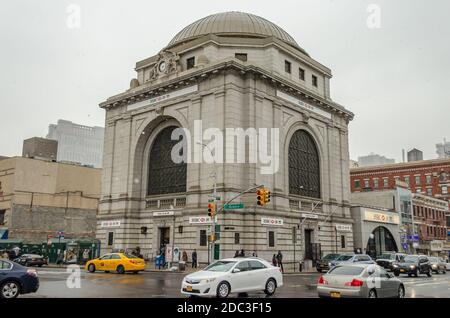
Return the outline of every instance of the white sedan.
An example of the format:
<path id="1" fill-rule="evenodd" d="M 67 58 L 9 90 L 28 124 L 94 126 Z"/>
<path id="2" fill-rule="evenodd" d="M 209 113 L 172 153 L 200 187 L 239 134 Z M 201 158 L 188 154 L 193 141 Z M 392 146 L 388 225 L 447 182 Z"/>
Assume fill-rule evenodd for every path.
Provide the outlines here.
<path id="1" fill-rule="evenodd" d="M 254 291 L 263 291 L 268 295 L 273 295 L 278 287 L 283 286 L 283 279 L 281 270 L 264 260 L 257 258 L 230 258 L 217 261 L 200 271 L 188 275 L 182 280 L 181 293 L 186 295 L 207 297 L 216 296 L 220 298 L 226 298 L 231 293 L 242 293 Z"/>

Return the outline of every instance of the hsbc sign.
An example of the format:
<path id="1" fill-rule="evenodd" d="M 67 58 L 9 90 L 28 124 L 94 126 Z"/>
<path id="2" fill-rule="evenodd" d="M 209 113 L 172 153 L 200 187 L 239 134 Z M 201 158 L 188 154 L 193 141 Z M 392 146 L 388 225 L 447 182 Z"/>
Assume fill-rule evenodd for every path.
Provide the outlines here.
<path id="1" fill-rule="evenodd" d="M 283 219 L 267 218 L 261 218 L 261 224 L 267 226 L 283 226 L 284 222 Z"/>
<path id="2" fill-rule="evenodd" d="M 212 223 L 211 217 L 205 217 L 201 216 L 203 217 L 190 217 L 189 220 L 189 224 L 208 224 Z"/>

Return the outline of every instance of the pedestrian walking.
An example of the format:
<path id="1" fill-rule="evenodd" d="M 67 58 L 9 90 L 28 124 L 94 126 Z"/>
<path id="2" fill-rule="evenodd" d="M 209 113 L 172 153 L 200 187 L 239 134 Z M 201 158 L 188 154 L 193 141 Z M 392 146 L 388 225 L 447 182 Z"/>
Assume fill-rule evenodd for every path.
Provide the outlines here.
<path id="1" fill-rule="evenodd" d="M 273 266 L 277 266 L 277 255 L 275 254 L 273 254 L 272 262 Z"/>
<path id="2" fill-rule="evenodd" d="M 278 267 L 282 268 L 281 269 L 281 272 L 284 273 L 283 262 L 282 263 L 283 259 L 283 256 L 280 250 L 279 250 L 276 258 L 277 258 Z"/>
<path id="3" fill-rule="evenodd" d="M 244 249 L 241 249 L 239 257 L 240 256 L 241 257 L 245 257 L 245 253 Z"/>
<path id="4" fill-rule="evenodd" d="M 236 250 L 234 257 L 235 258 L 239 257 L 240 253 L 239 254 L 239 250 Z"/>
<path id="5" fill-rule="evenodd" d="M 192 253 L 192 268 L 197 268 L 197 252 L 195 248 L 194 251 Z"/>
<path id="6" fill-rule="evenodd" d="M 188 259 L 188 255 L 186 251 L 183 251 L 182 256 L 182 260 L 186 265 L 187 267 Z"/>

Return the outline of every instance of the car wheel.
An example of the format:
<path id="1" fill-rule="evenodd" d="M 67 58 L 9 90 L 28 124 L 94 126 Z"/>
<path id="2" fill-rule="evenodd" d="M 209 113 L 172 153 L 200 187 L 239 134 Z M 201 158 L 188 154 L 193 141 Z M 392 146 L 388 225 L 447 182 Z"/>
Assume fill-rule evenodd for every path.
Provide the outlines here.
<path id="1" fill-rule="evenodd" d="M 277 287 L 276 282 L 274 279 L 271 278 L 267 281 L 266 286 L 264 291 L 266 295 L 272 296 L 275 292 Z"/>
<path id="2" fill-rule="evenodd" d="M 117 268 L 117 273 L 122 274 L 124 274 L 125 273 L 125 269 L 123 265 L 119 265 Z"/>
<path id="3" fill-rule="evenodd" d="M 94 273 L 96 269 L 94 264 L 90 264 L 88 267 L 88 271 L 92 273 Z"/>
<path id="4" fill-rule="evenodd" d="M 446 269 L 444 269 L 443 272 L 443 274 L 446 274 Z"/>
<path id="5" fill-rule="evenodd" d="M 216 294 L 218 298 L 227 298 L 230 292 L 230 287 L 228 283 L 226 282 L 222 282 L 218 285 Z"/>
<path id="6" fill-rule="evenodd" d="M 138 271 L 133 271 L 133 274 L 138 274 L 140 272 Z"/>
<path id="7" fill-rule="evenodd" d="M 322 273 L 322 269 L 317 269 L 317 272 Z"/>
<path id="8" fill-rule="evenodd" d="M 412 277 L 413 274 L 409 273 L 408 272 L 408 277 Z"/>
<path id="9" fill-rule="evenodd" d="M 40 264 L 39 263 L 38 267 L 42 267 L 44 265 Z"/>
<path id="10" fill-rule="evenodd" d="M 416 277 L 420 276 L 419 275 L 419 271 L 420 270 L 416 269 L 414 275 Z"/>
<path id="11" fill-rule="evenodd" d="M 30 267 L 30 266 L 29 262 L 26 262 L 25 265 L 25 267 Z"/>
<path id="12" fill-rule="evenodd" d="M 400 274 L 398 271 L 394 271 L 394 275 L 398 277 Z"/>
<path id="13" fill-rule="evenodd" d="M 405 296 L 405 290 L 403 286 L 404 285 L 400 285 L 398 289 L 397 298 L 404 298 Z"/>
<path id="14" fill-rule="evenodd" d="M 432 277 L 432 271 L 430 268 L 427 273 L 428 278 L 429 277 Z"/>
<path id="15" fill-rule="evenodd" d="M 375 290 L 373 289 L 369 291 L 368 298 L 377 298 L 377 294 Z"/>
<path id="16" fill-rule="evenodd" d="M 110 273 L 110 271 L 103 271 L 106 273 Z"/>
<path id="17" fill-rule="evenodd" d="M 19 283 L 18 283 L 14 281 L 10 281 L 1 285 L 0 290 L 0 297 L 3 298 L 7 298 L 9 299 L 16 298 L 19 296 L 21 288 L 20 287 Z"/>

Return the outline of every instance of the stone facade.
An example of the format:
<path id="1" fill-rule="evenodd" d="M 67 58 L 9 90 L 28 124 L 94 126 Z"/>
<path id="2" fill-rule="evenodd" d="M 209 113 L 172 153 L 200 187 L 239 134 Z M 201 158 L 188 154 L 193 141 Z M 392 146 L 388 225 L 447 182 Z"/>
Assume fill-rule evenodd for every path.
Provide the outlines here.
<path id="1" fill-rule="evenodd" d="M 3 224 L 0 224 L 0 230 L 4 236 L 7 231 L 9 238 L 21 239 L 33 243 L 40 243 L 46 240 L 48 235 L 55 236 L 58 231 L 64 231 L 66 238 L 94 237 L 97 222 L 96 218 L 100 193 L 100 184 L 101 170 L 28 158 L 13 157 L 0 161 L 0 211 L 4 217 Z"/>
<path id="2" fill-rule="evenodd" d="M 104 251 L 139 247 L 150 259 L 159 252 L 161 228 L 168 228 L 170 243 L 190 253 L 194 248 L 198 251 L 200 263 L 208 260 L 208 246 L 200 246 L 202 230 L 208 230 L 209 226 L 189 223 L 191 217 L 206 216 L 209 197 L 212 193 L 213 181 L 210 176 L 216 170 L 219 206 L 240 192 L 253 186 L 263 184 L 272 192 L 272 201 L 264 207 L 257 207 L 255 191 L 236 200 L 245 204 L 245 209 L 219 213 L 220 236 L 216 249 L 218 258 L 233 256 L 236 250 L 244 249 L 248 254 L 255 252 L 261 257 L 269 260 L 281 249 L 287 266 L 305 258 L 305 230 L 310 230 L 311 243 L 319 243 L 323 254 L 334 250 L 335 224 L 352 224 L 349 201 L 348 123 L 354 115 L 331 100 L 329 93 L 330 70 L 316 62 L 303 51 L 275 37 L 262 36 L 245 37 L 219 36 L 213 32 L 189 40 L 173 43 L 155 56 L 137 63 L 138 78 L 133 80 L 128 91 L 110 98 L 100 105 L 106 112 L 105 139 L 103 161 L 102 192 L 96 238 L 101 240 Z M 261 163 L 249 163 L 248 156 L 245 164 L 233 163 L 187 163 L 186 192 L 166 195 L 147 196 L 149 154 L 155 139 L 165 127 L 176 126 L 194 132 L 194 122 L 202 119 L 202 131 L 208 128 L 218 128 L 222 133 L 228 128 L 278 128 L 280 137 L 279 148 L 279 169 L 275 174 L 260 174 Z M 320 199 L 289 194 L 289 175 L 288 154 L 290 139 L 297 130 L 305 130 L 313 139 L 319 155 L 320 175 Z M 282 219 L 282 225 L 272 226 L 262 225 L 262 218 Z M 343 250 L 353 251 L 353 239 L 350 232 L 345 234 L 347 245 Z M 223 145 L 224 153 L 236 150 L 235 145 L 228 140 Z M 120 220 L 120 226 L 106 227 L 104 221 Z M 305 69 L 305 81 L 298 79 L 298 68 Z M 237 59 L 235 53 L 247 54 L 247 62 Z M 291 73 L 285 73 L 285 63 L 288 59 L 291 66 Z M 194 57 L 195 66 L 188 69 L 188 59 Z M 317 87 L 310 82 L 313 74 L 318 77 Z M 305 212 L 314 215 L 305 218 Z M 171 211 L 165 217 L 163 211 Z M 273 235 L 273 247 L 269 239 Z"/>

